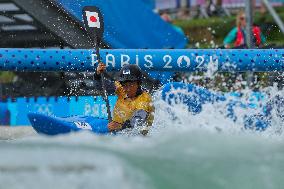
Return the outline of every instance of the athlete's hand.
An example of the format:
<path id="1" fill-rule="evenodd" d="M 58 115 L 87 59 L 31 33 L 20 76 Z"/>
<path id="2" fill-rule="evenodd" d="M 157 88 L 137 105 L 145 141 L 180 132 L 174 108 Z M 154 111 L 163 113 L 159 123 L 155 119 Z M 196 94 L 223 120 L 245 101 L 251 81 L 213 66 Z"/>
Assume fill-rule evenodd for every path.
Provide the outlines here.
<path id="1" fill-rule="evenodd" d="M 101 62 L 100 61 L 97 67 L 97 73 L 98 75 L 102 73 L 106 70 L 106 65 Z"/>
<path id="2" fill-rule="evenodd" d="M 109 131 L 113 131 L 121 129 L 122 126 L 120 126 L 122 125 L 116 122 L 113 121 L 109 123 L 108 126 Z"/>

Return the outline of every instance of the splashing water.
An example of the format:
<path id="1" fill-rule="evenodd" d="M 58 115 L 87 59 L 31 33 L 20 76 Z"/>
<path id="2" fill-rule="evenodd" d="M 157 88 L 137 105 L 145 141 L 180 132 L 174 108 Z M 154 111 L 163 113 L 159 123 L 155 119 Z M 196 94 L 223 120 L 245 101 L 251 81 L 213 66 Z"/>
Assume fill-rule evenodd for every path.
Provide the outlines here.
<path id="1" fill-rule="evenodd" d="M 32 189 L 39 188 L 66 188 L 70 189 L 81 188 L 211 188 L 229 188 L 233 189 L 248 188 L 278 189 L 283 188 L 284 161 L 283 132 L 280 132 L 284 126 L 276 112 L 272 112 L 271 127 L 262 132 L 244 129 L 242 119 L 244 115 L 260 112 L 259 108 L 249 110 L 240 108 L 235 109 L 238 119 L 234 121 L 226 116 L 225 109 L 228 100 L 223 102 L 203 105 L 202 110 L 199 114 L 188 113 L 186 105 L 181 104 L 169 105 L 162 100 L 158 94 L 154 102 L 156 108 L 154 125 L 148 137 L 120 135 L 114 136 L 100 136 L 85 132 L 55 137 L 34 136 L 20 139 L 0 142 L 1 149 L 0 164 L 0 188 L 28 188 Z M 284 91 L 275 91 L 268 89 L 272 94 L 284 95 Z M 246 102 L 245 93 L 240 100 Z"/>

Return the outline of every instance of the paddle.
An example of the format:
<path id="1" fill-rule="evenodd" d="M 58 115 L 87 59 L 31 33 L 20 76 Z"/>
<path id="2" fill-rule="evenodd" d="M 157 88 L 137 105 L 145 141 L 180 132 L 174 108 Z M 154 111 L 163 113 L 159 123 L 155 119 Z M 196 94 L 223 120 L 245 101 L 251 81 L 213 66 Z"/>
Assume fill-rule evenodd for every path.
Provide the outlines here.
<path id="1" fill-rule="evenodd" d="M 104 22 L 103 17 L 98 7 L 92 6 L 87 6 L 83 8 L 83 18 L 86 31 L 89 33 L 92 38 L 94 44 L 93 45 L 96 50 L 96 53 L 98 62 L 100 61 L 100 57 L 99 46 L 101 44 L 101 40 L 103 36 L 104 28 Z M 103 91 L 103 95 L 106 102 L 108 117 L 109 122 L 113 121 L 112 120 L 108 96 L 105 84 L 105 78 L 104 73 L 101 73 L 101 80 Z"/>

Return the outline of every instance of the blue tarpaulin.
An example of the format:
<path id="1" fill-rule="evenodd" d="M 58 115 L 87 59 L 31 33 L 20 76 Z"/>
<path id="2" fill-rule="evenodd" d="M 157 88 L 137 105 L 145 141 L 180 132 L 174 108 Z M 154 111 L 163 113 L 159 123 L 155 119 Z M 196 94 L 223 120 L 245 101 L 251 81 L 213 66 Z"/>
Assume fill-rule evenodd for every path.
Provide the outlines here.
<path id="1" fill-rule="evenodd" d="M 112 48 L 130 48 L 134 49 L 145 48 L 184 48 L 187 42 L 187 40 L 185 36 L 174 29 L 171 24 L 164 22 L 159 15 L 154 13 L 151 8 L 143 0 L 57 0 L 58 4 L 78 20 L 82 22 L 82 10 L 84 6 L 91 6 L 93 5 L 99 7 L 104 17 L 105 23 L 104 42 L 108 44 Z"/>
<path id="2" fill-rule="evenodd" d="M 106 44 L 112 48 L 143 49 L 183 48 L 185 47 L 188 41 L 185 35 L 177 30 L 169 23 L 162 20 L 158 14 L 154 13 L 150 4 L 151 0 L 57 0 L 58 4 L 70 14 L 78 20 L 82 22 L 83 21 L 82 14 L 82 10 L 84 6 L 97 6 L 103 14 L 105 23 L 105 30 L 103 40 Z M 159 79 L 162 84 L 167 83 L 172 78 L 173 72 L 149 72 L 150 76 L 156 79 Z"/>
<path id="3" fill-rule="evenodd" d="M 155 0 L 142 0 L 143 2 L 147 4 L 147 6 L 150 6 L 152 8 L 150 9 L 155 9 L 155 3 L 156 5 Z"/>

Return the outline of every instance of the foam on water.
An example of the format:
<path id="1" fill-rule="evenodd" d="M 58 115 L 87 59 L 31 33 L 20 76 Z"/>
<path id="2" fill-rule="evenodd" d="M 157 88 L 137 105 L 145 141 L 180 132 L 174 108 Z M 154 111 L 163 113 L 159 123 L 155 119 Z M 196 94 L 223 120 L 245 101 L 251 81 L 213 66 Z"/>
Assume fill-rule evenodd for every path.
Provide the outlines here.
<path id="1" fill-rule="evenodd" d="M 1 153 L 0 160 L 0 188 L 9 188 L 13 189 L 28 188 L 32 189 L 39 188 L 66 188 L 70 189 L 81 188 L 149 188 L 229 188 L 233 189 L 248 188 L 278 189 L 283 188 L 284 162 L 284 145 L 282 129 L 284 126 L 277 116 L 273 116 L 271 128 L 264 132 L 258 132 L 250 130 L 244 130 L 241 121 L 233 121 L 224 115 L 225 102 L 205 105 L 202 112 L 196 115 L 186 111 L 186 107 L 182 105 L 169 106 L 157 97 L 154 104 L 156 108 L 154 125 L 148 137 L 122 135 L 112 136 L 100 136 L 85 132 L 55 137 L 34 136 L 13 140 L 0 142 Z M 237 113 L 239 117 L 252 112 L 238 108 Z M 275 91 L 283 96 L 283 91 Z M 173 111 L 175 116 L 175 121 L 172 120 Z"/>

